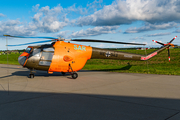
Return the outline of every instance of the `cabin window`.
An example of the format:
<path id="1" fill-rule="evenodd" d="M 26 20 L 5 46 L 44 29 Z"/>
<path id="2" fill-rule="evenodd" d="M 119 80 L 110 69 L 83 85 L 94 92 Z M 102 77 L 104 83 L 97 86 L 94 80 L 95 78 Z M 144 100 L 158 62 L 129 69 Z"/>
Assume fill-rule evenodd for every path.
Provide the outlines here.
<path id="1" fill-rule="evenodd" d="M 54 48 L 44 48 L 43 51 L 54 52 Z"/>
<path id="2" fill-rule="evenodd" d="M 40 60 L 39 65 L 50 66 L 51 62 L 49 61 L 41 61 Z"/>
<path id="3" fill-rule="evenodd" d="M 39 57 L 40 55 L 41 49 L 37 48 L 36 47 L 33 51 L 33 56 Z"/>
<path id="4" fill-rule="evenodd" d="M 49 52 L 42 52 L 41 59 L 42 60 L 52 60 L 52 58 L 54 54 L 55 53 Z"/>

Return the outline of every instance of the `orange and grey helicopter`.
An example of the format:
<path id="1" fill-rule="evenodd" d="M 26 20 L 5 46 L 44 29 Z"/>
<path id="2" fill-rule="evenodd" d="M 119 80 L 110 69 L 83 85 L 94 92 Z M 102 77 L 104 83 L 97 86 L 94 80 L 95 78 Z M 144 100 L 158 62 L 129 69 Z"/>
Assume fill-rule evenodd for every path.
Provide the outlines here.
<path id="1" fill-rule="evenodd" d="M 70 39 L 47 37 L 25 37 L 19 36 L 3 35 L 7 37 L 26 38 L 38 38 L 51 39 L 49 40 L 48 40 L 23 44 L 15 45 L 7 45 L 10 46 L 16 46 L 32 44 L 44 42 L 51 42 L 51 44 L 47 44 L 34 46 L 28 46 L 24 52 L 19 56 L 18 60 L 19 64 L 26 68 L 30 69 L 29 79 L 30 78 L 34 78 L 34 70 L 38 70 L 49 71 L 47 72 L 51 74 L 54 72 L 60 72 L 63 74 L 67 73 L 67 72 L 71 73 L 72 78 L 75 79 L 78 77 L 77 71 L 81 70 L 89 59 L 105 59 L 126 60 L 133 60 L 144 61 L 149 59 L 156 55 L 167 48 L 168 52 L 169 62 L 170 60 L 169 46 L 174 46 L 172 42 L 177 36 L 172 39 L 171 41 L 166 44 L 157 41 L 153 41 L 164 46 L 161 48 L 147 55 L 143 55 L 128 53 L 123 52 L 97 48 L 92 47 L 83 45 L 75 44 L 68 42 L 64 42 L 66 41 L 87 42 L 95 42 L 110 43 L 119 44 L 140 45 L 144 45 L 146 44 L 130 43 L 123 42 L 109 41 L 102 40 L 82 39 Z"/>

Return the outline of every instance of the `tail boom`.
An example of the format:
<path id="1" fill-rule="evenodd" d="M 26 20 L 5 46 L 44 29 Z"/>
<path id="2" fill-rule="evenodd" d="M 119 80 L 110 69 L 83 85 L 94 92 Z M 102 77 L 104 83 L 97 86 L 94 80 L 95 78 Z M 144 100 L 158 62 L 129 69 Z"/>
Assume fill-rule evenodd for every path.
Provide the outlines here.
<path id="1" fill-rule="evenodd" d="M 143 61 L 148 60 L 153 57 L 160 53 L 161 52 L 166 49 L 168 49 L 168 57 L 170 62 L 170 55 L 169 48 L 170 46 L 174 46 L 175 45 L 171 44 L 176 38 L 178 36 L 175 36 L 171 41 L 166 44 L 153 40 L 153 42 L 163 45 L 163 47 L 145 56 L 146 55 L 141 55 L 137 54 L 129 53 L 118 51 L 109 50 L 105 49 L 96 48 L 92 48 L 92 54 L 91 59 L 108 59 L 123 60 L 136 60 Z"/>
<path id="2" fill-rule="evenodd" d="M 118 51 L 109 50 L 105 49 L 95 48 L 92 49 L 92 54 L 91 59 L 108 59 L 123 60 L 130 60 L 143 61 L 147 60 L 155 56 L 170 46 L 168 45 L 164 46 L 164 47 L 157 50 L 147 55 L 148 56 L 137 54 L 129 53 Z"/>

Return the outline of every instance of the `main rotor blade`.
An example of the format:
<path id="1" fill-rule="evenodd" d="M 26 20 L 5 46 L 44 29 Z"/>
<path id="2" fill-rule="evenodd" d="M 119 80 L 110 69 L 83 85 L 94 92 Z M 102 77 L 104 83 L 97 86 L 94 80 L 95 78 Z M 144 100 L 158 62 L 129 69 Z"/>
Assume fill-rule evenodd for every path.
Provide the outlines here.
<path id="1" fill-rule="evenodd" d="M 49 39 L 56 39 L 58 38 L 48 37 L 30 37 L 18 36 L 5 35 L 2 36 L 6 36 L 9 37 L 22 38 L 36 38 Z"/>
<path id="2" fill-rule="evenodd" d="M 52 42 L 52 40 L 47 40 L 43 41 L 33 42 L 21 44 L 13 45 L 6 45 L 11 47 L 16 46 L 20 46 L 33 44 L 41 43 L 48 42 Z"/>
<path id="3" fill-rule="evenodd" d="M 47 37 L 30 37 L 18 36 L 4 35 L 3 36 L 11 37 L 22 38 L 37 38 L 50 39 L 64 41 L 70 41 L 85 42 L 94 42 L 109 43 L 122 44 L 137 45 L 145 45 L 147 44 L 136 43 L 132 43 L 120 42 L 112 41 L 100 40 L 86 39 L 67 39 L 61 38 Z M 27 43 L 23 44 L 16 45 L 14 46 L 26 45 L 30 43 Z M 33 42 L 32 44 L 36 43 L 37 42 Z"/>
<path id="4" fill-rule="evenodd" d="M 70 41 L 84 42 L 95 42 L 108 43 L 122 44 L 138 45 L 145 45 L 147 44 L 133 43 L 120 42 L 112 41 L 100 40 L 86 39 L 73 39 Z"/>

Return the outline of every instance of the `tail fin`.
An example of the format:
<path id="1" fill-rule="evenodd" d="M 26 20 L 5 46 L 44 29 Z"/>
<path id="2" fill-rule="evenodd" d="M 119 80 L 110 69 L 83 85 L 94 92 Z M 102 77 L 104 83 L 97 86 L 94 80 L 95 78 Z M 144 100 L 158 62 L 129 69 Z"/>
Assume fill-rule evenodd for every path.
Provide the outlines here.
<path id="1" fill-rule="evenodd" d="M 166 44 L 156 41 L 152 40 L 153 42 L 163 45 L 163 47 L 151 53 L 146 56 L 142 56 L 141 59 L 142 60 L 147 60 L 153 57 L 161 52 L 167 48 L 168 50 L 168 58 L 170 63 L 170 54 L 169 47 L 172 46 L 174 47 L 173 43 L 172 45 L 171 43 L 175 40 L 177 36 L 175 37 L 171 40 L 171 41 Z"/>

